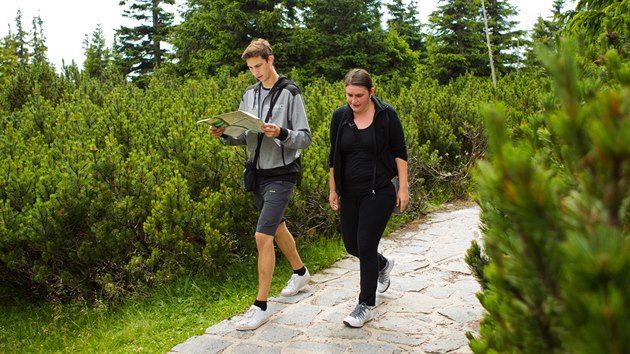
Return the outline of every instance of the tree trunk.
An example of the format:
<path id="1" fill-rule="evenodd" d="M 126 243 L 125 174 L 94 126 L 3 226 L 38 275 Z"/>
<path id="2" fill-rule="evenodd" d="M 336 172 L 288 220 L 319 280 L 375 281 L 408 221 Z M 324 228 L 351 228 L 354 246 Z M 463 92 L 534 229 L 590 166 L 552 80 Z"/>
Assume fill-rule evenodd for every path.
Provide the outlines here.
<path id="1" fill-rule="evenodd" d="M 159 28 L 160 24 L 159 23 L 159 5 L 162 0 L 153 0 L 152 9 L 153 31 L 153 42 L 155 61 L 155 67 L 158 68 L 161 66 L 161 52 L 160 43 L 161 39 Z"/>
<path id="2" fill-rule="evenodd" d="M 491 70 L 491 74 L 494 88 L 496 89 L 497 84 L 496 81 L 496 75 L 493 60 L 492 50 L 491 45 L 489 33 L 488 22 L 485 7 L 484 0 L 481 0 L 482 7 L 484 18 L 485 29 L 487 42 L 488 52 L 490 62 Z"/>

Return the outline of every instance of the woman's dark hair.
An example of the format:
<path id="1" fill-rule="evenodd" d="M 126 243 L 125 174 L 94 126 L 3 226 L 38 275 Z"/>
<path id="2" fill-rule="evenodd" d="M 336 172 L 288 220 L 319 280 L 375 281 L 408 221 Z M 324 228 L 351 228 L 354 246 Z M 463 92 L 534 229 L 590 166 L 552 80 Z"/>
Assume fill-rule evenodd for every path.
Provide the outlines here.
<path id="1" fill-rule="evenodd" d="M 369 92 L 373 87 L 373 83 L 370 74 L 364 69 L 355 68 L 350 70 L 346 75 L 343 80 L 344 86 L 352 85 L 365 87 Z"/>

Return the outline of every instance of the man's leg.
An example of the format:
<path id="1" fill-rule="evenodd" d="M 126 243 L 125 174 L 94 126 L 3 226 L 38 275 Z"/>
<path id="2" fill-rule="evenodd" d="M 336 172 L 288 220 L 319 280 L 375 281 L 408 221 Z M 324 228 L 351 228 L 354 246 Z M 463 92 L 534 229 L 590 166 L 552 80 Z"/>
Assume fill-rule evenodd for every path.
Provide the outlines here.
<path id="1" fill-rule="evenodd" d="M 275 265 L 275 253 L 273 240 L 273 236 L 264 234 L 257 231 L 255 235 L 258 254 L 258 268 L 259 288 L 256 300 L 263 301 L 267 301 Z"/>
<path id="2" fill-rule="evenodd" d="M 255 302 L 243 316 L 235 325 L 237 330 L 253 330 L 259 327 L 266 322 L 267 322 L 270 316 L 270 312 L 267 312 L 267 301 L 271 283 L 275 262 L 275 254 L 274 249 L 273 236 L 259 232 L 256 232 L 255 236 L 258 253 L 258 268 L 259 284 L 258 291 Z"/>
<path id="3" fill-rule="evenodd" d="M 310 278 L 310 274 L 301 259 L 297 250 L 295 240 L 287 228 L 285 222 L 282 222 L 279 226 L 276 232 L 276 242 L 283 253 L 289 262 L 293 270 L 293 273 L 287 284 L 281 291 L 280 295 L 285 296 L 292 296 L 297 294 L 308 285 Z"/>
<path id="4" fill-rule="evenodd" d="M 275 240 L 279 248 L 289 262 L 293 270 L 301 269 L 304 265 L 301 259 L 297 250 L 295 241 L 292 235 L 286 226 L 286 222 L 282 222 L 278 227 L 275 236 Z"/>
<path id="5" fill-rule="evenodd" d="M 273 181 L 275 182 L 264 183 L 260 185 L 260 189 L 254 194 L 254 200 L 260 212 L 255 235 L 257 248 L 259 257 L 258 262 L 259 288 L 257 298 L 258 301 L 266 301 L 270 290 L 275 263 L 274 236 L 279 234 L 280 240 L 276 240 L 282 252 L 288 254 L 287 257 L 293 266 L 295 264 L 301 266 L 301 261 L 297 253 L 295 242 L 293 238 L 286 228 L 286 225 L 282 219 L 292 193 L 293 183 L 281 181 Z"/>

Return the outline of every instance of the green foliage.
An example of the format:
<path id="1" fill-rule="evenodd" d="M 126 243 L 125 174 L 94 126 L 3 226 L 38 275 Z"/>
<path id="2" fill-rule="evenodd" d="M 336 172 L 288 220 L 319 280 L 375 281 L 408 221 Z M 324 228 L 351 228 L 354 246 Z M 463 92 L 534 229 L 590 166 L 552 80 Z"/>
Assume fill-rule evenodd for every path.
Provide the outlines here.
<path id="1" fill-rule="evenodd" d="M 427 64 L 431 71 L 433 77 L 441 83 L 447 83 L 451 80 L 469 73 L 479 76 L 488 77 L 491 73 L 481 1 L 450 0 L 443 2 L 439 9 L 433 12 L 429 20 L 432 32 L 427 38 Z M 525 32 L 520 30 L 515 30 L 517 23 L 511 19 L 517 12 L 516 8 L 507 1 L 485 1 L 485 6 L 488 23 L 489 40 L 491 44 L 494 66 L 501 76 L 518 69 L 520 62 L 520 56 L 517 50 L 520 42 L 524 42 Z"/>
<path id="2" fill-rule="evenodd" d="M 481 76 L 489 76 L 490 70 L 485 41 L 481 11 L 481 4 L 479 0 L 472 1 L 464 0 L 449 0 L 440 5 L 438 10 L 434 11 L 429 18 L 430 26 L 434 34 L 427 38 L 428 64 L 433 77 L 443 84 L 447 83 L 451 80 L 465 74 L 469 71 Z"/>
<path id="3" fill-rule="evenodd" d="M 484 231 L 484 250 L 490 262 L 483 270 L 484 288 L 479 297 L 487 313 L 482 322 L 478 339 L 471 336 L 470 347 L 477 353 L 514 352 L 527 353 L 625 353 L 629 351 L 627 329 L 630 324 L 629 279 L 630 269 L 628 231 L 630 196 L 630 151 L 627 142 L 630 135 L 630 92 L 626 84 L 620 87 L 614 78 L 604 82 L 584 74 L 585 69 L 576 58 L 576 45 L 564 44 L 559 56 L 547 52 L 542 58 L 554 80 L 559 104 L 540 115 L 531 115 L 528 124 L 511 131 L 506 122 L 505 107 L 495 107 L 487 112 L 488 158 L 480 162 L 475 175 Z M 630 65 L 626 62 L 608 67 L 608 78 L 624 77 Z"/>
<path id="4" fill-rule="evenodd" d="M 484 268 L 489 264 L 489 260 L 487 256 L 483 253 L 482 248 L 476 241 L 472 241 L 471 246 L 467 251 L 465 258 L 465 261 L 469 266 L 473 274 L 483 289 L 487 289 L 487 281 L 484 275 Z"/>
<path id="5" fill-rule="evenodd" d="M 303 28 L 295 29 L 292 40 L 301 51 L 296 53 L 294 50 L 288 57 L 290 62 L 305 62 L 300 58 L 305 58 L 307 65 L 301 66 L 293 65 L 303 70 L 309 78 L 323 76 L 331 81 L 341 80 L 349 68 L 361 67 L 373 72 L 378 72 L 383 75 L 394 74 L 407 71 L 414 66 L 417 61 L 416 55 L 409 48 L 409 44 L 403 40 L 396 33 L 391 36 L 381 28 L 380 1 L 368 1 L 360 2 L 348 0 L 340 1 L 328 1 L 315 0 L 307 2 L 304 12 Z M 297 60 L 293 59 L 296 55 L 300 56 Z"/>
<path id="6" fill-rule="evenodd" d="M 27 37 L 27 33 L 22 25 L 22 17 L 21 12 L 22 11 L 18 10 L 15 18 L 16 24 L 16 33 L 14 37 L 16 53 L 19 59 L 20 63 L 24 65 L 30 62 L 30 50 L 28 44 L 29 40 Z"/>
<path id="7" fill-rule="evenodd" d="M 282 72 L 299 71 L 304 83 L 324 77 L 331 82 L 339 81 L 350 67 L 362 67 L 386 77 L 408 79 L 420 65 L 427 65 L 433 77 L 444 83 L 470 72 L 477 76 L 488 76 L 490 71 L 480 1 L 444 1 L 431 17 L 428 31 L 417 19 L 417 5 L 415 1 L 346 1 L 294 0 L 272 1 L 188 0 L 181 10 L 182 23 L 173 26 L 174 14 L 168 11 L 175 0 L 122 0 L 118 3 L 126 8 L 122 15 L 135 22 L 129 27 L 119 27 L 113 48 L 104 48 L 102 35 L 96 29 L 91 40 L 84 43 L 86 57 L 84 69 L 89 77 L 102 77 L 104 71 L 116 81 L 118 76 L 125 76 L 144 89 L 159 67 L 179 77 L 198 78 L 226 74 L 235 75 L 246 68 L 239 56 L 252 38 L 268 38 L 274 46 L 277 68 Z M 517 11 L 508 1 L 486 1 L 494 64 L 501 75 L 520 70 L 524 64 L 534 70 L 539 68 L 522 30 L 514 30 L 516 23 L 510 19 Z M 589 43 L 600 43 L 605 49 L 614 47 L 622 57 L 627 56 L 627 31 L 624 24 L 627 2 L 582 1 L 571 26 L 577 31 L 587 28 Z M 23 29 L 20 12 L 16 17 L 16 32 L 5 45 L 22 65 L 45 62 L 46 43 L 41 19 L 34 17 L 32 33 Z M 564 27 L 566 14 L 555 13 L 563 7 L 563 1 L 556 0 L 553 5 L 553 21 L 540 20 L 535 29 L 533 41 L 545 44 L 555 43 Z M 527 59 L 522 61 L 521 48 L 525 48 Z M 10 56 L 0 51 L 0 62 Z M 164 42 L 173 45 L 173 52 L 164 47 Z M 387 19 L 387 29 L 382 28 L 383 18 Z M 598 28 L 600 19 L 606 22 Z M 0 77 L 4 69 L 0 64 Z"/>
<path id="8" fill-rule="evenodd" d="M 43 25 L 43 22 L 39 16 L 35 16 L 32 21 L 33 27 L 31 34 L 33 35 L 29 44 L 32 49 L 32 55 L 31 62 L 37 64 L 43 64 L 47 62 L 46 54 L 47 48 L 45 42 L 45 37 L 42 25 Z"/>
<path id="9" fill-rule="evenodd" d="M 132 79 L 141 87 L 146 87 L 149 81 L 149 77 L 154 70 L 161 67 L 163 58 L 167 55 L 167 50 L 162 47 L 162 43 L 167 41 L 173 26 L 174 14 L 165 10 L 165 4 L 175 5 L 175 0 L 120 0 L 119 5 L 124 6 L 130 3 L 128 9 L 124 11 L 123 16 L 139 22 L 135 27 L 122 26 L 116 30 L 117 40 L 116 51 L 121 54 L 118 65 L 124 68 L 125 75 L 130 74 Z"/>
<path id="10" fill-rule="evenodd" d="M 126 293 L 203 269 L 211 271 L 257 252 L 251 238 L 257 213 L 249 195 L 241 192 L 241 175 L 246 153 L 242 147 L 227 147 L 209 136 L 206 128 L 194 123 L 200 118 L 237 108 L 244 88 L 255 81 L 248 72 L 234 77 L 225 72 L 208 79 L 180 80 L 158 71 L 144 90 L 108 75 L 92 78 L 66 66 L 63 75 L 38 76 L 48 66 L 31 64 L 11 78 L 13 83 L 0 89 L 0 97 L 16 97 L 20 103 L 2 110 L 0 142 L 0 275 L 6 284 L 23 289 L 32 289 L 35 295 L 61 299 L 84 297 L 122 298 Z M 483 102 L 505 99 L 515 126 L 519 126 L 525 112 L 535 111 L 540 80 L 508 76 L 501 80 L 498 91 L 491 88 L 489 81 L 469 76 L 442 87 L 420 71 L 405 80 L 385 76 L 377 77 L 377 94 L 397 108 L 407 133 L 412 204 L 406 216 L 393 218 L 392 225 L 422 213 L 435 203 L 468 196 L 468 167 L 483 154 L 485 144 L 478 106 Z M 286 215 L 293 234 L 309 243 L 315 236 L 336 234 L 338 226 L 337 215 L 328 208 L 328 160 L 330 116 L 335 108 L 345 103 L 343 85 L 320 78 L 302 86 L 314 144 L 303 152 L 303 174 Z M 299 82 L 304 78 L 295 70 L 288 74 Z"/>
<path id="11" fill-rule="evenodd" d="M 275 1 L 196 0 L 189 0 L 189 8 L 182 14 L 184 21 L 175 30 L 173 36 L 173 44 L 176 50 L 175 57 L 179 60 L 174 66 L 175 71 L 182 76 L 202 78 L 225 71 L 231 74 L 236 75 L 246 67 L 240 57 L 243 51 L 253 38 L 265 38 L 271 40 L 276 55 L 283 57 L 288 53 L 275 45 L 285 42 L 286 30 L 283 20 L 282 13 L 286 8 L 284 4 L 291 1 L 283 1 L 279 4 Z M 275 63 L 281 70 L 284 60 L 279 60 Z"/>
<path id="12" fill-rule="evenodd" d="M 599 48 L 600 55 L 607 52 L 610 49 L 615 49 L 623 57 L 627 59 L 630 54 L 630 46 L 628 45 L 630 38 L 630 25 L 629 21 L 630 5 L 630 0 L 581 0 L 577 2 L 576 11 L 570 18 L 567 24 L 567 29 L 574 34 L 583 34 L 587 42 L 591 45 Z"/>
<path id="13" fill-rule="evenodd" d="M 554 0 L 554 1 L 551 11 L 551 16 L 547 19 L 543 19 L 542 17 L 538 17 L 537 21 L 533 29 L 532 38 L 533 42 L 539 45 L 543 45 L 549 48 L 555 48 L 559 43 L 561 33 L 563 32 L 566 25 L 565 15 L 562 11 L 565 4 L 565 0 Z M 534 53 L 530 51 L 530 56 L 530 60 L 537 60 L 531 57 Z"/>
<path id="14" fill-rule="evenodd" d="M 350 67 L 361 67 L 386 75 L 395 76 L 412 72 L 417 64 L 419 55 L 410 42 L 415 39 L 411 32 L 415 29 L 406 27 L 401 35 L 397 31 L 385 32 L 381 26 L 380 1 L 357 2 L 353 1 L 268 1 L 248 2 L 229 0 L 189 0 L 189 8 L 183 13 L 184 21 L 174 32 L 173 41 L 178 61 L 171 69 L 179 75 L 190 77 L 204 77 L 226 71 L 234 75 L 246 68 L 239 56 L 253 38 L 267 38 L 274 48 L 275 64 L 280 71 L 296 70 L 309 81 L 324 77 L 331 81 L 339 81 Z"/>
<path id="15" fill-rule="evenodd" d="M 0 86 L 6 86 L 10 82 L 12 74 L 16 71 L 19 66 L 19 62 L 18 57 L 16 53 L 17 48 L 14 37 L 9 35 L 2 39 L 2 43 L 0 46 Z M 0 107 L 5 105 L 3 103 Z"/>
<path id="16" fill-rule="evenodd" d="M 53 67 L 47 64 L 34 64 L 36 65 L 23 66 L 19 67 L 10 78 L 8 83 L 3 90 L 3 100 L 7 105 L 6 110 L 13 111 L 20 109 L 30 97 L 41 95 L 43 99 L 59 102 L 63 93 L 63 87 L 59 87 L 62 83 L 57 78 Z"/>
<path id="17" fill-rule="evenodd" d="M 85 75 L 92 78 L 104 79 L 107 78 L 107 74 L 112 71 L 113 64 L 112 63 L 113 57 L 108 48 L 106 47 L 105 38 L 102 28 L 99 24 L 94 31 L 91 38 L 86 37 L 83 44 L 85 53 L 85 60 L 83 64 L 83 70 Z"/>
<path id="18" fill-rule="evenodd" d="M 243 151 L 223 150 L 219 143 L 208 138 L 205 131 L 194 125 L 195 117 L 222 112 L 222 107 L 211 107 L 208 98 L 219 93 L 206 88 L 216 86 L 223 95 L 221 103 L 238 102 L 242 88 L 233 88 L 233 99 L 229 100 L 228 88 L 213 81 L 184 87 L 187 96 L 177 103 L 171 93 L 175 84 L 166 80 L 161 84 L 152 85 L 146 94 L 128 85 L 118 86 L 108 93 L 99 92 L 101 106 L 90 99 L 94 92 L 76 91 L 58 106 L 38 96 L 24 104 L 22 109 L 3 119 L 4 131 L 1 141 L 4 172 L 0 181 L 3 202 L 2 243 L 2 273 L 10 283 L 56 297 L 71 297 L 98 289 L 107 297 L 116 297 L 135 286 L 168 279 L 181 271 L 201 267 L 213 268 L 229 259 L 240 236 L 231 238 L 231 231 L 241 236 L 250 230 L 244 226 L 230 227 L 236 215 L 252 214 L 242 208 L 248 204 L 238 189 L 238 174 L 226 165 L 226 161 L 243 160 Z M 224 215 L 214 215 L 229 200 L 238 207 L 224 210 Z"/>
<path id="19" fill-rule="evenodd" d="M 392 32 L 395 31 L 400 37 L 406 41 L 412 50 L 421 52 L 425 52 L 424 34 L 422 32 L 423 25 L 418 18 L 417 3 L 415 0 L 411 0 L 405 7 L 404 0 L 395 0 L 390 3 L 384 3 L 391 17 L 387 21 L 388 31 Z"/>
<path id="20" fill-rule="evenodd" d="M 152 288 L 150 293 L 141 293 L 128 296 L 123 303 L 100 301 L 93 303 L 78 301 L 62 304 L 54 302 L 35 302 L 19 293 L 0 292 L 0 353 L 131 353 L 135 352 L 152 353 L 163 353 L 193 336 L 201 334 L 210 326 L 245 311 L 251 304 L 250 294 L 255 293 L 257 287 L 256 276 L 256 258 L 250 257 L 222 266 L 220 271 L 208 271 L 193 275 L 185 274 L 164 285 Z M 298 242 L 300 255 L 311 271 L 316 272 L 329 266 L 346 254 L 340 237 L 320 237 L 308 243 Z M 291 275 L 291 268 L 286 259 L 279 257 L 271 289 L 274 294 L 284 287 L 286 279 Z"/>
<path id="21" fill-rule="evenodd" d="M 465 167 L 470 151 L 465 151 L 461 143 L 468 138 L 463 136 L 465 127 L 462 123 L 466 121 L 473 127 L 479 125 L 474 121 L 479 118 L 474 112 L 474 105 L 465 108 L 466 112 L 454 113 L 458 109 L 453 105 L 454 101 L 470 104 L 473 100 L 468 100 L 467 96 L 457 94 L 453 96 L 450 88 L 438 85 L 435 81 L 426 78 L 420 73 L 413 80 L 409 87 L 401 87 L 399 95 L 389 96 L 387 87 L 380 89 L 387 91 L 383 98 L 396 107 L 404 126 L 408 145 L 410 184 L 418 183 L 423 192 L 418 194 L 412 194 L 412 198 L 425 198 L 432 199 L 448 190 L 446 199 L 462 197 L 466 194 Z M 416 206 L 425 204 L 417 200 Z"/>
<path id="22" fill-rule="evenodd" d="M 519 51 L 520 42 L 525 42 L 526 31 L 520 30 L 514 30 L 518 23 L 512 19 L 519 11 L 507 1 L 487 1 L 485 3 L 489 29 L 494 64 L 498 74 L 503 75 L 514 71 L 519 65 L 521 60 Z"/>

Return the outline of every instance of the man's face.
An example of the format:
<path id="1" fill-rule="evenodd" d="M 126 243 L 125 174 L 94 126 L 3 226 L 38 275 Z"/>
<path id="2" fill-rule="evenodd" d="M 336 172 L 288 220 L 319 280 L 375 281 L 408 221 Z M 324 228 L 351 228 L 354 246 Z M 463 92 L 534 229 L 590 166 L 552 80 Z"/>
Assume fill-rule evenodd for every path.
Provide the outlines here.
<path id="1" fill-rule="evenodd" d="M 269 78 L 270 74 L 270 70 L 272 66 L 273 61 L 273 57 L 271 56 L 266 60 L 259 56 L 255 57 L 247 58 L 246 62 L 249 69 L 253 76 L 255 76 L 259 81 L 263 82 Z"/>

